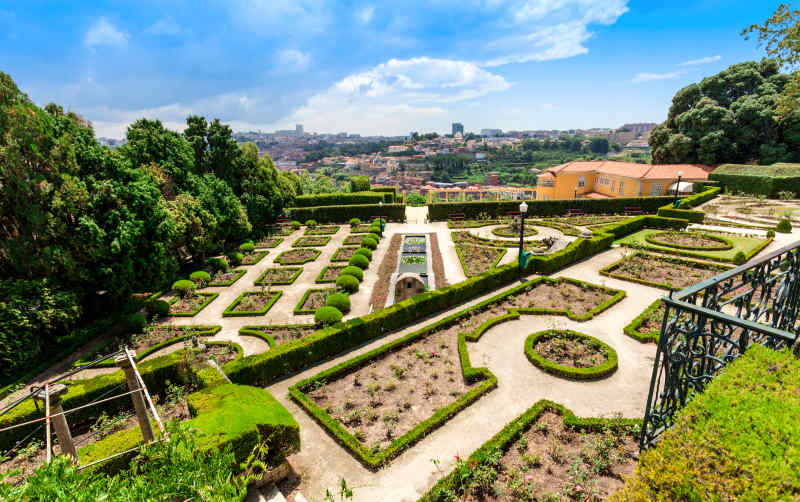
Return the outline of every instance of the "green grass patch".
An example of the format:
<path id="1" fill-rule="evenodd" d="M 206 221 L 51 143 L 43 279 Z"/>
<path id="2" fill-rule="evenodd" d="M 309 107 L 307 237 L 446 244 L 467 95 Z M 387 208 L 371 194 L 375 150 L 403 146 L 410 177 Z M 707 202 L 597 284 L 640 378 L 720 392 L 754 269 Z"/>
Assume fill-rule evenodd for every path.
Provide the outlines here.
<path id="1" fill-rule="evenodd" d="M 662 232 L 662 230 L 652 229 L 645 229 L 615 241 L 615 244 L 650 250 L 657 252 L 724 262 L 733 262 L 735 256 L 739 251 L 743 252 L 748 260 L 771 242 L 772 238 L 763 238 L 745 237 L 732 234 L 721 235 L 733 245 L 730 249 L 713 251 L 689 250 L 654 244 L 647 240 L 649 236 Z"/>

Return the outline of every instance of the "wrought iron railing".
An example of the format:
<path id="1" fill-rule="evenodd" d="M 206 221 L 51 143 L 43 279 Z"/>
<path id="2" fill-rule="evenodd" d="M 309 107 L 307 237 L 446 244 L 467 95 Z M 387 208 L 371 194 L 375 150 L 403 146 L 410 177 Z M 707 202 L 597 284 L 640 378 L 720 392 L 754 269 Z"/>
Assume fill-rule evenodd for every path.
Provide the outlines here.
<path id="1" fill-rule="evenodd" d="M 675 415 L 695 394 L 699 392 L 729 363 L 744 353 L 750 345 L 756 343 L 776 349 L 793 345 L 798 331 L 797 318 L 800 296 L 800 242 L 771 253 L 756 261 L 735 268 L 664 298 L 665 311 L 652 376 L 640 441 L 641 449 L 653 445 L 663 431 L 672 425 Z"/>

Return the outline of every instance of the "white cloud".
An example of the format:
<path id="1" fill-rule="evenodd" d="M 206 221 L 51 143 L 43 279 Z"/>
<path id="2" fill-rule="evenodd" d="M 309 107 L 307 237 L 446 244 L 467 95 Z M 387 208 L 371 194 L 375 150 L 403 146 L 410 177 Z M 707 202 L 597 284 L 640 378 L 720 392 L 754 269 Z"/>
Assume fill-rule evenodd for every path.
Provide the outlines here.
<path id="1" fill-rule="evenodd" d="M 277 56 L 277 60 L 281 70 L 286 71 L 301 71 L 307 69 L 311 62 L 311 57 L 309 54 L 293 49 L 287 49 L 279 52 Z"/>
<path id="2" fill-rule="evenodd" d="M 91 26 L 86 35 L 85 40 L 86 45 L 90 47 L 107 46 L 120 48 L 126 46 L 128 41 L 129 35 L 125 32 L 120 30 L 109 21 L 108 19 L 101 17 Z"/>
<path id="3" fill-rule="evenodd" d="M 680 66 L 689 66 L 705 64 L 715 62 L 721 59 L 721 55 L 717 55 L 713 56 L 704 57 L 699 59 L 691 60 L 686 61 L 680 64 Z"/>
<path id="4" fill-rule="evenodd" d="M 173 36 L 182 34 L 184 30 L 170 15 L 159 19 L 147 29 L 147 32 L 157 35 L 164 35 Z"/>
<path id="5" fill-rule="evenodd" d="M 259 34 L 273 35 L 277 32 L 294 34 L 312 32 L 323 32 L 330 20 L 330 14 L 324 1 L 318 0 L 221 0 L 221 4 L 230 11 L 231 17 L 239 23 L 247 27 L 253 32 Z"/>
<path id="6" fill-rule="evenodd" d="M 491 67 L 515 63 L 523 63 L 531 61 L 544 61 L 568 58 L 588 53 L 588 49 L 582 44 L 591 37 L 585 24 L 578 22 L 567 24 L 562 24 L 541 29 L 528 34 L 503 38 L 489 43 L 488 47 L 494 52 L 502 55 L 485 61 L 483 65 Z"/>
<path id="7" fill-rule="evenodd" d="M 330 131 L 334 129 L 366 133 L 406 134 L 409 130 L 428 127 L 434 121 L 443 120 L 448 114 L 452 104 L 479 97 L 492 92 L 506 91 L 511 85 L 503 77 L 486 71 L 471 62 L 421 57 L 404 60 L 393 59 L 363 72 L 350 75 L 335 84 L 325 92 L 313 96 L 289 117 L 281 121 L 282 124 L 303 123 L 309 130 Z"/>
<path id="8" fill-rule="evenodd" d="M 633 83 L 639 83 L 651 81 L 672 79 L 677 78 L 687 73 L 686 71 L 673 71 L 675 72 L 657 73 L 638 73 L 632 80 Z"/>
<path id="9" fill-rule="evenodd" d="M 374 6 L 368 6 L 361 9 L 357 12 L 356 16 L 359 22 L 364 25 L 369 24 L 373 17 L 374 13 Z"/>

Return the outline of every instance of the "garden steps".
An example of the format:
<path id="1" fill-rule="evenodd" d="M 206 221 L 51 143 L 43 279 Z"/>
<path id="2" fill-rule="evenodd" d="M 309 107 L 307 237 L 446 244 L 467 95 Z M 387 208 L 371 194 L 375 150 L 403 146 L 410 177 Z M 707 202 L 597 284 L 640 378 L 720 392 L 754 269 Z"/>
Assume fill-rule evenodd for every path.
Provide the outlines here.
<path id="1" fill-rule="evenodd" d="M 248 490 L 247 502 L 286 502 L 286 500 L 282 493 L 280 492 L 274 483 L 264 487 L 252 488 Z"/>

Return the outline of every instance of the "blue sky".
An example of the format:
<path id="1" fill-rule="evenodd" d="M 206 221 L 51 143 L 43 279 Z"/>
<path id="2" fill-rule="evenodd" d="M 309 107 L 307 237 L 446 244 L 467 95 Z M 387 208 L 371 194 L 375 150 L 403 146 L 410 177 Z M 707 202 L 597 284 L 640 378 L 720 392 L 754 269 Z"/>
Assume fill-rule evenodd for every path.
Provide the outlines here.
<path id="1" fill-rule="evenodd" d="M 780 2 L 743 0 L 653 1 L 629 0 L 409 0 L 401 2 L 318 0 L 156 0 L 75 2 L 27 0 L 0 0 L 0 65 L 37 104 L 55 101 L 91 119 L 99 136 L 123 137 L 126 125 L 140 117 L 159 118 L 170 127 L 181 130 L 186 116 L 194 113 L 222 119 L 237 130 L 289 128 L 301 122 L 308 131 L 395 135 L 413 130 L 447 132 L 452 121 L 462 121 L 467 129 L 558 129 L 620 126 L 624 122 L 662 121 L 676 90 L 737 62 L 762 58 L 758 46 L 738 35 L 746 25 L 763 22 Z"/>

